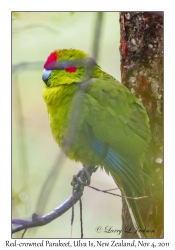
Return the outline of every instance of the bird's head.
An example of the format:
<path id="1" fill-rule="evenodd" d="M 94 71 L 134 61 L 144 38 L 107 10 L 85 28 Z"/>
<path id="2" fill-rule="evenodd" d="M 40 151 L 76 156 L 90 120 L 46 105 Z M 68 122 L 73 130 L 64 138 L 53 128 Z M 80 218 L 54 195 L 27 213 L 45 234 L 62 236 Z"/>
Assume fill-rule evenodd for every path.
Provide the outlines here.
<path id="1" fill-rule="evenodd" d="M 59 85 L 66 84 L 76 83 L 93 78 L 94 77 L 99 77 L 103 73 L 102 72 L 99 67 L 96 63 L 93 58 L 89 57 L 87 54 L 82 51 L 73 49 L 65 49 L 61 50 L 56 50 L 51 53 L 48 57 L 44 65 L 44 69 L 42 74 L 42 78 L 45 83 L 47 87 L 55 87 Z"/>

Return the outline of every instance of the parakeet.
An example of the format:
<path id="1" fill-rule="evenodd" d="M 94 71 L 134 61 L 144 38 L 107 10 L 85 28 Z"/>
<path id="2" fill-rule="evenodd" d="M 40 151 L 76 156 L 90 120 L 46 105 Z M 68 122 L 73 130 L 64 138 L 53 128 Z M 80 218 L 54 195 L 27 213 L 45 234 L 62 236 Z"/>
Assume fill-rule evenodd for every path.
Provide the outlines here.
<path id="1" fill-rule="evenodd" d="M 44 65 L 44 69 L 42 74 L 42 78 L 45 84 L 42 93 L 45 102 L 47 107 L 51 131 L 54 139 L 58 144 L 62 151 L 71 159 L 86 165 L 102 167 L 108 173 L 110 173 L 118 187 L 120 188 L 122 195 L 129 197 L 144 197 L 145 191 L 142 167 L 144 159 L 151 137 L 149 121 L 146 111 L 141 102 L 122 84 L 113 77 L 103 71 L 97 63 L 89 55 L 82 51 L 73 49 L 54 50 L 48 57 Z M 126 198 L 129 209 L 134 225 L 142 229 L 146 227 L 140 210 L 138 200 Z"/>

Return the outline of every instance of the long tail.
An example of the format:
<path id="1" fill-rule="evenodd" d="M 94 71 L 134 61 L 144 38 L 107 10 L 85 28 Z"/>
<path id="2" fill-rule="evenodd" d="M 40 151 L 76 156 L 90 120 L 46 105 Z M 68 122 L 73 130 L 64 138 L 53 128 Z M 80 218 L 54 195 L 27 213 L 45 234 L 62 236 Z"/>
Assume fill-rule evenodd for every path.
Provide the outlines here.
<path id="1" fill-rule="evenodd" d="M 130 225 L 132 224 L 126 222 L 124 228 L 123 226 L 122 230 L 125 230 L 126 233 L 130 234 L 134 233 L 133 234 L 137 233 L 140 238 L 149 238 L 149 234 L 146 231 L 147 226 L 146 228 L 145 218 L 147 211 L 147 205 L 146 205 L 148 197 L 143 194 L 145 193 L 140 192 L 134 193 L 133 189 L 132 191 L 132 186 L 133 185 L 129 186 L 125 183 L 122 183 L 119 187 L 122 193 L 122 196 L 126 197 L 124 198 L 127 204 L 130 215 L 132 222 L 133 225 Z M 118 185 L 118 177 L 116 173 L 111 173 L 112 176 L 116 184 Z M 130 238 L 130 236 L 128 235 L 129 237 L 127 238 Z"/>
<path id="2" fill-rule="evenodd" d="M 149 206 L 148 200 L 145 196 L 147 195 L 147 188 L 143 176 L 139 162 L 134 159 L 128 160 L 117 152 L 111 146 L 106 143 L 100 142 L 95 136 L 91 127 L 86 125 L 86 129 L 90 143 L 92 148 L 102 160 L 104 164 L 100 165 L 105 168 L 106 172 L 111 174 L 116 184 L 122 192 L 122 195 L 126 197 L 125 199 L 128 207 L 133 224 L 134 228 L 132 229 L 138 229 L 137 234 L 142 238 L 150 238 L 149 233 L 145 232 L 147 221 L 147 217 Z"/>
<path id="3" fill-rule="evenodd" d="M 118 187 L 121 189 L 122 195 L 126 197 L 125 199 L 127 204 L 134 227 L 133 230 L 136 230 L 139 237 L 144 238 L 150 238 L 149 232 L 146 232 L 147 226 L 146 228 L 147 216 L 149 207 L 148 200 L 146 196 L 146 187 L 144 181 L 143 175 L 141 171 L 141 167 L 138 162 L 129 162 L 121 156 L 114 150 L 109 146 L 103 144 L 96 139 L 91 142 L 93 150 L 100 155 L 104 162 L 104 167 L 106 172 L 110 173 Z"/>

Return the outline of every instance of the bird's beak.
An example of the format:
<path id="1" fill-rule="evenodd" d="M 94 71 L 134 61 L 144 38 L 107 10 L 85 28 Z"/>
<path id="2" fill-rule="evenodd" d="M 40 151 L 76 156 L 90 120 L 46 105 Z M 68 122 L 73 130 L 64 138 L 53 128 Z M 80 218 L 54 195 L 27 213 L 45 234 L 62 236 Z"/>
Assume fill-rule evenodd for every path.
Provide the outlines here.
<path id="1" fill-rule="evenodd" d="M 47 86 L 48 79 L 52 71 L 53 70 L 48 70 L 44 69 L 42 75 L 42 79 L 45 83 Z"/>

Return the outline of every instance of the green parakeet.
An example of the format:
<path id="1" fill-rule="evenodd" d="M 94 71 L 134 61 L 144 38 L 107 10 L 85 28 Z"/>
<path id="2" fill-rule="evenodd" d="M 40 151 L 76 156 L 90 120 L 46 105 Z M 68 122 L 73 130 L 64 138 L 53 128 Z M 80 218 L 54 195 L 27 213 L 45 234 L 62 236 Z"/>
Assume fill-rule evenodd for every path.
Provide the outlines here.
<path id="1" fill-rule="evenodd" d="M 120 188 L 122 195 L 129 197 L 141 197 L 145 196 L 145 190 L 142 167 L 144 159 L 149 143 L 151 139 L 149 121 L 146 111 L 142 104 L 127 88 L 101 69 L 97 63 L 83 51 L 71 49 L 64 49 L 62 50 L 56 50 L 50 54 L 45 63 L 42 78 L 45 84 L 42 92 L 47 108 L 51 130 L 54 138 L 63 152 L 71 159 L 89 165 L 104 168 L 107 173 L 110 173 L 118 187 Z M 126 199 L 133 222 L 133 224 L 141 229 L 145 228 L 144 220 L 139 207 L 139 201 L 134 199 Z M 140 236 L 146 237 L 144 234 Z"/>

